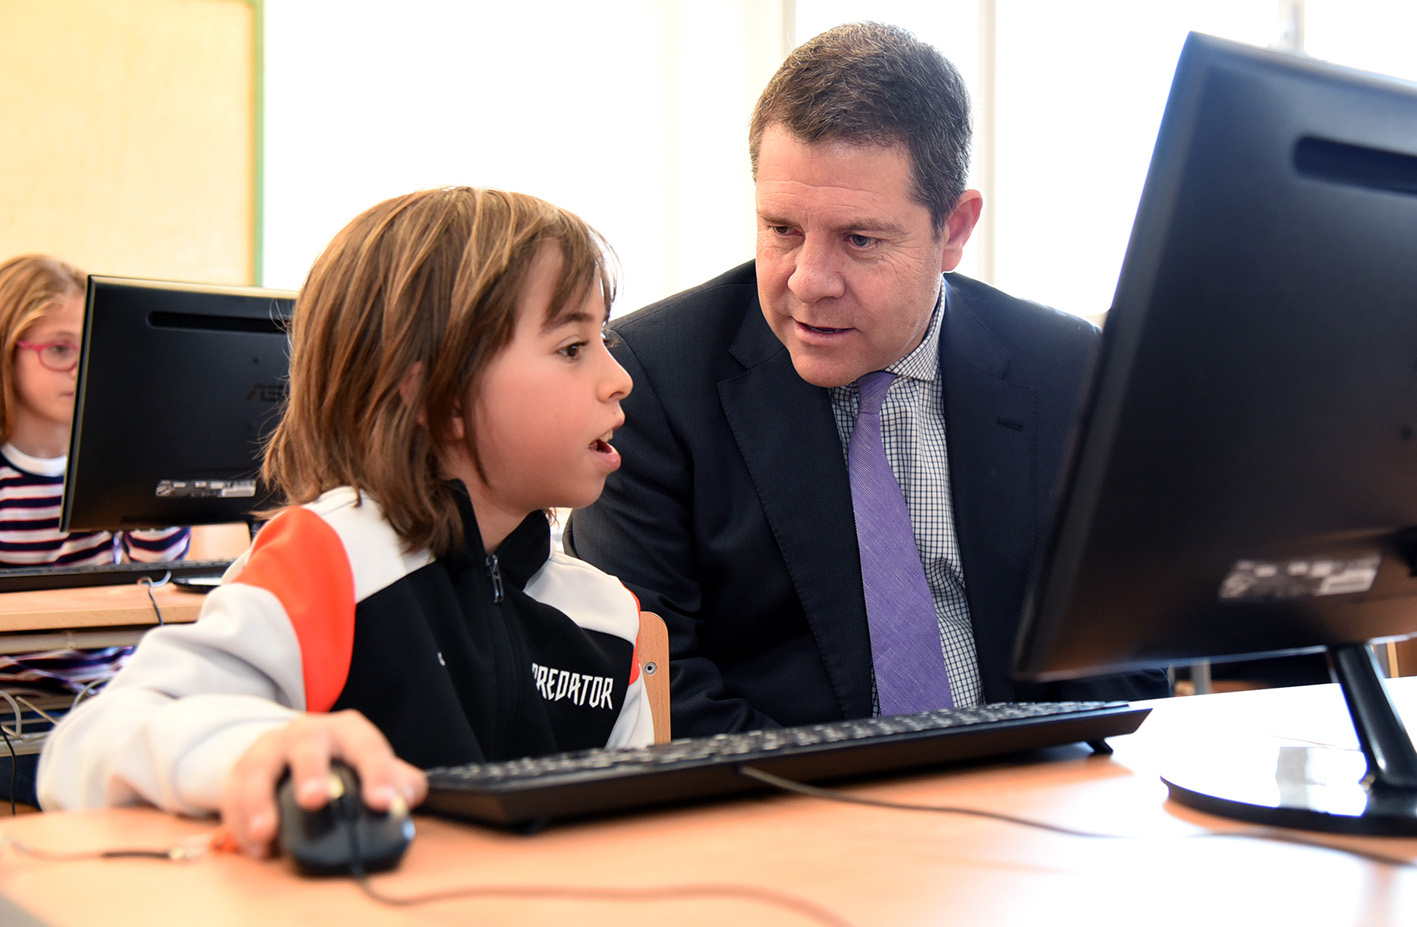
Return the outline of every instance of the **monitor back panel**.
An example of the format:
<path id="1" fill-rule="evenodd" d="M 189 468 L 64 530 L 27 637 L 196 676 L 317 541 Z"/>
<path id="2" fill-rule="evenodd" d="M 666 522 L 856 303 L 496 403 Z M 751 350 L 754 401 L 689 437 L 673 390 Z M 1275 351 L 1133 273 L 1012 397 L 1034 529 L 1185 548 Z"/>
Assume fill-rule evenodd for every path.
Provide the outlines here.
<path id="1" fill-rule="evenodd" d="M 272 500 L 256 480 L 264 440 L 276 423 L 285 394 L 289 352 L 285 326 L 293 305 L 293 294 L 256 288 L 174 284 L 94 276 L 90 278 L 63 515 L 67 529 L 118 529 L 243 521 L 252 509 Z"/>

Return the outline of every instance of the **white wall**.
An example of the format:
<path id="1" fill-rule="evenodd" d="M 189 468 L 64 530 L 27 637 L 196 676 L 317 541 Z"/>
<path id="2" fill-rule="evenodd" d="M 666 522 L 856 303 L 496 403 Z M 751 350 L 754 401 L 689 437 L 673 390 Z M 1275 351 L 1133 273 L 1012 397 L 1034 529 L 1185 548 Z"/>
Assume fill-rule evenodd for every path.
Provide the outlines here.
<path id="1" fill-rule="evenodd" d="M 609 236 L 625 267 L 620 313 L 698 282 L 753 256 L 752 192 L 746 152 L 746 127 L 753 102 L 794 39 L 799 42 L 839 22 L 873 18 L 903 25 L 937 46 L 961 69 L 976 99 L 976 138 L 994 142 L 977 156 L 975 183 L 986 189 L 985 219 L 960 268 L 1022 296 L 1094 318 L 1109 306 L 1180 44 L 1191 29 L 1264 46 L 1278 36 L 1284 4 L 1277 0 L 714 0 L 534 0 L 512 5 L 484 0 L 267 0 L 264 273 L 267 285 L 296 287 L 325 242 L 353 215 L 382 198 L 417 188 L 453 183 L 510 187 L 546 197 L 580 213 Z M 1291 0 L 1305 12 L 1304 45 L 1317 57 L 1409 78 L 1417 77 L 1417 3 L 1412 0 Z M 993 92 L 994 112 L 979 107 L 982 82 Z"/>
<path id="2" fill-rule="evenodd" d="M 606 234 L 622 260 L 624 284 L 616 309 L 623 312 L 696 283 L 752 257 L 754 228 L 745 127 L 757 95 L 784 55 L 782 0 L 606 0 L 536 0 L 519 3 L 431 0 L 268 0 L 266 7 L 265 182 L 263 284 L 298 288 L 314 258 L 338 229 L 361 210 L 390 195 L 447 184 L 506 187 L 538 195 L 575 211 Z"/>
<path id="3" fill-rule="evenodd" d="M 1176 61 L 1187 31 L 1195 30 L 1261 46 L 1277 41 L 1292 6 L 1301 11 L 1305 51 L 1320 59 L 1417 80 L 1417 2 L 1410 0 L 925 0 L 794 0 L 799 41 L 838 22 L 869 18 L 898 23 L 940 48 L 963 72 L 976 102 L 976 139 L 988 143 L 976 153 L 974 183 L 985 191 L 985 214 L 961 269 L 1015 293 L 1094 319 L 1109 307 Z M 992 93 L 993 112 L 984 111 L 986 85 Z"/>

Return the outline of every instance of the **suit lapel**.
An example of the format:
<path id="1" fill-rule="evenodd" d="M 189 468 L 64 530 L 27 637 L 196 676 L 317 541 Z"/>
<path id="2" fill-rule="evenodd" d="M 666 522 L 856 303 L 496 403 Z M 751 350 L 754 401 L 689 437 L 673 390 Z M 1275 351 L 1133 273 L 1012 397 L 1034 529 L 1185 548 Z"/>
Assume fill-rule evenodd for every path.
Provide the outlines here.
<path id="1" fill-rule="evenodd" d="M 1032 552 L 1025 539 L 1037 538 L 1037 500 L 1036 391 L 1004 380 L 1012 358 L 1007 348 L 994 336 L 957 287 L 951 286 L 945 328 L 940 342 L 953 512 L 986 699 L 1006 698 L 1013 685 L 1006 672 L 1011 663 L 1022 590 L 1028 567 L 1019 568 L 1020 550 L 1027 558 Z"/>
<path id="2" fill-rule="evenodd" d="M 870 714 L 870 651 L 845 460 L 832 415 L 828 391 L 804 382 L 796 373 L 788 353 L 756 310 L 748 316 L 731 351 L 746 369 L 741 375 L 719 382 L 719 392 L 724 411 L 809 622 L 828 675 L 845 717 Z"/>
<path id="3" fill-rule="evenodd" d="M 809 622 L 826 670 L 845 717 L 868 715 L 871 703 L 870 648 L 850 500 L 849 477 L 826 390 L 806 384 L 796 373 L 788 353 L 755 310 L 749 313 L 731 350 L 745 371 L 718 384 L 723 408 Z M 1036 391 L 1005 381 L 1013 355 L 989 329 L 957 286 L 951 286 L 940 351 L 954 515 L 986 699 L 1011 698 L 1010 664 L 1025 570 L 1019 571 L 1020 538 L 1037 538 Z"/>

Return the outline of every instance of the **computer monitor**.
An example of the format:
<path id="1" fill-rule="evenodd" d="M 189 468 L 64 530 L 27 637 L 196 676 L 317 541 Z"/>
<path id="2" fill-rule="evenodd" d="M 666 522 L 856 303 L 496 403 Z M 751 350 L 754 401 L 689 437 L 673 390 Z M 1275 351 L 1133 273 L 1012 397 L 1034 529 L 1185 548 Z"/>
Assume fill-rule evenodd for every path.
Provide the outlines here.
<path id="1" fill-rule="evenodd" d="M 1194 34 L 1184 43 L 1102 341 L 1099 359 L 1063 478 L 1052 536 L 1028 597 L 1014 668 L 1022 678 L 1045 680 L 1149 666 L 1325 649 L 1353 713 L 1373 783 L 1360 785 L 1365 769 L 1325 786 L 1317 767 L 1327 754 L 1279 751 L 1247 795 L 1239 783 L 1167 780 L 1174 798 L 1205 810 L 1268 823 L 1342 831 L 1417 833 L 1417 758 L 1366 644 L 1417 630 L 1417 85 Z M 1235 757 L 1214 756 L 1209 769 L 1227 780 L 1240 773 Z"/>
<path id="2" fill-rule="evenodd" d="M 259 288 L 128 279 L 94 275 L 88 280 L 82 345 L 61 519 L 63 530 L 124 530 L 136 528 L 251 522 L 254 512 L 276 501 L 258 479 L 263 443 L 278 419 L 286 389 L 289 347 L 286 329 L 295 298 L 293 293 Z"/>

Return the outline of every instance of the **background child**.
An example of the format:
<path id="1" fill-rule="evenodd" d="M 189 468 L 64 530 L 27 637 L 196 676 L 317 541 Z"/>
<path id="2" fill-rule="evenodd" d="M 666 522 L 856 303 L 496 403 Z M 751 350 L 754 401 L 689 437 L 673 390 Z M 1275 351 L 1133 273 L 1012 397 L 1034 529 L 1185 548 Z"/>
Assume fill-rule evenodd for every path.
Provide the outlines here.
<path id="1" fill-rule="evenodd" d="M 420 767 L 652 741 L 652 721 L 634 653 L 639 605 L 617 580 L 552 550 L 545 508 L 588 504 L 620 461 L 610 442 L 632 383 L 601 340 L 614 289 L 602 240 L 580 219 L 539 199 L 499 191 L 453 188 L 409 194 L 374 206 L 339 233 L 313 267 L 294 308 L 289 405 L 267 451 L 264 474 L 294 505 L 271 518 L 222 586 L 210 594 L 198 623 L 149 631 L 130 663 L 102 694 L 71 712 L 48 740 L 40 765 L 40 799 L 46 809 L 146 801 L 183 813 L 219 812 L 245 851 L 266 853 L 276 828 L 275 785 L 289 766 L 301 806 L 314 809 L 327 800 L 327 762 L 339 756 L 357 767 L 369 806 L 421 801 L 427 787 Z"/>
<path id="2" fill-rule="evenodd" d="M 97 565 L 126 559 L 153 561 L 181 558 L 189 546 L 189 528 L 178 528 L 111 533 L 104 531 L 66 533 L 60 530 L 61 506 L 82 335 L 86 276 L 71 265 L 51 256 L 34 254 L 15 257 L 0 263 L 0 453 L 0 568 L 43 565 Z M 27 695 L 71 695 L 116 671 L 131 649 L 118 647 L 0 655 L 0 689 Z M 33 805 L 35 756 L 0 756 L 0 786 L 12 800 Z"/>
<path id="3" fill-rule="evenodd" d="M 58 258 L 37 254 L 14 257 L 0 264 L 0 385 L 0 533 L 0 567 L 27 565 L 79 565 L 111 563 L 127 558 L 144 562 L 181 558 L 189 544 L 189 528 L 178 528 L 112 533 L 103 531 L 66 534 L 59 527 L 64 475 L 74 410 L 76 377 L 82 336 L 86 275 Z"/>

